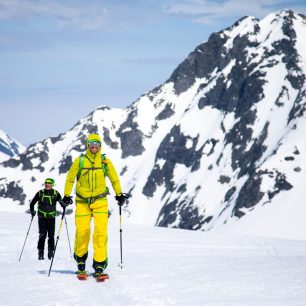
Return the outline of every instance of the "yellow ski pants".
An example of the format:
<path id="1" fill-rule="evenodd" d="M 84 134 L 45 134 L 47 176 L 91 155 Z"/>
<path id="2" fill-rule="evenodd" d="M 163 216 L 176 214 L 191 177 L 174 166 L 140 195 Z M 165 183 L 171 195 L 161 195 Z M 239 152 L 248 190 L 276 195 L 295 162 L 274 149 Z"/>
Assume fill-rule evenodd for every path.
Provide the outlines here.
<path id="1" fill-rule="evenodd" d="M 107 260 L 107 245 L 108 235 L 107 231 L 108 223 L 108 209 L 107 198 L 96 200 L 93 204 L 89 205 L 85 203 L 77 203 L 76 207 L 75 218 L 76 230 L 74 248 L 74 253 L 79 257 L 81 257 L 87 253 L 88 253 L 88 247 L 90 239 L 91 229 L 91 218 L 93 217 L 94 221 L 93 242 L 93 247 L 94 251 L 93 258 L 96 262 L 102 262 Z"/>

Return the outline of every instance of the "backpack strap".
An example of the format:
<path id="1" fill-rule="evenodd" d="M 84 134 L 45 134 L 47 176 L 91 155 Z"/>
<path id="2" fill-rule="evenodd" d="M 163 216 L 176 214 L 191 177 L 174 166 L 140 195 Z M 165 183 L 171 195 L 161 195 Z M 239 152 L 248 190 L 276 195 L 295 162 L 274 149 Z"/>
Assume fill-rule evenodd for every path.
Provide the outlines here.
<path id="1" fill-rule="evenodd" d="M 101 161 L 101 166 L 104 173 L 105 178 L 107 175 L 107 165 L 106 158 L 106 154 L 102 154 L 101 157 L 102 163 Z"/>
<path id="2" fill-rule="evenodd" d="M 84 154 L 81 154 L 79 161 L 79 168 L 77 176 L 77 180 L 78 180 L 81 174 L 81 172 L 84 166 Z"/>
<path id="3" fill-rule="evenodd" d="M 48 195 L 46 195 L 44 194 L 44 190 L 45 189 L 39 191 L 39 198 L 42 203 L 44 199 L 44 198 L 48 198 L 50 206 L 51 205 L 52 205 L 54 201 L 55 198 L 56 200 L 57 194 L 58 193 L 54 188 L 53 190 L 53 194 L 52 196 Z M 55 202 L 54 205 L 56 202 L 55 200 Z"/>
<path id="4" fill-rule="evenodd" d="M 87 154 L 82 154 L 80 155 L 79 164 L 79 168 L 77 176 L 77 180 L 79 180 L 82 171 L 84 167 L 84 162 L 85 156 L 92 164 L 92 161 L 85 155 Z M 107 174 L 107 169 L 106 154 L 101 154 L 101 158 L 102 162 L 101 163 L 101 167 L 103 171 L 105 177 Z M 96 168 L 90 168 L 91 169 L 98 169 Z M 88 168 L 86 168 L 86 169 L 90 169 Z"/>

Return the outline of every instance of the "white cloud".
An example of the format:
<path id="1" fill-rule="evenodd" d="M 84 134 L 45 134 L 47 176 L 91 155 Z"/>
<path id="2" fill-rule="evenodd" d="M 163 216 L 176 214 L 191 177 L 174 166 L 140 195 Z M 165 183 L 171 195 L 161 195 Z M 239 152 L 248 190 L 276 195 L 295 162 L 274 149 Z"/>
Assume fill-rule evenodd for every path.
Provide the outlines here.
<path id="1" fill-rule="evenodd" d="M 0 20 L 11 20 L 15 19 L 24 21 L 30 20 L 36 17 L 54 20 L 61 26 L 70 26 L 85 30 L 110 29 L 117 27 L 125 27 L 132 24 L 146 23 L 151 22 L 156 22 L 162 13 L 160 0 L 128 0 L 124 1 L 116 0 L 47 0 L 0 0 Z"/>
<path id="2" fill-rule="evenodd" d="M 272 11 L 276 11 L 285 8 L 295 9 L 299 12 L 306 12 L 306 5 L 301 1 L 292 1 L 289 5 L 287 1 L 277 0 L 251 0 L 253 1 L 237 0 L 214 1 L 206 0 L 184 0 L 182 1 L 178 1 L 174 4 L 170 4 L 166 9 L 167 13 L 191 16 L 193 21 L 208 24 L 212 24 L 218 22 L 223 19 L 235 17 L 238 18 L 246 15 L 250 15 L 259 18 L 263 17 Z"/>
<path id="3" fill-rule="evenodd" d="M 44 1 L 22 0 L 0 0 L 0 20 L 19 19 L 27 19 L 35 17 L 54 18 L 59 24 L 67 26 L 67 25 L 74 26 L 84 29 L 95 29 L 103 27 L 107 14 L 106 8 L 98 1 L 64 1 L 54 0 Z"/>

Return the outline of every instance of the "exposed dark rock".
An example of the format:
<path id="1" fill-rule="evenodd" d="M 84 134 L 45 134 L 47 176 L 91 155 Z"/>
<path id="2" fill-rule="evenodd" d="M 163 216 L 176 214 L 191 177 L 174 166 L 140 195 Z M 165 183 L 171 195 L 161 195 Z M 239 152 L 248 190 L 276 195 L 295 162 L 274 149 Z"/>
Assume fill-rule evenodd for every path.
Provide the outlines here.
<path id="1" fill-rule="evenodd" d="M 8 148 L 6 143 L 1 139 L 0 140 L 0 152 L 2 152 L 7 155 L 9 156 L 13 156 L 14 154 L 10 148 Z"/>
<path id="2" fill-rule="evenodd" d="M 262 180 L 262 178 L 257 174 L 254 175 L 249 177 L 245 183 L 240 190 L 240 191 L 237 198 L 235 206 L 233 210 L 234 215 L 239 218 L 245 215 L 245 214 L 241 209 L 245 208 L 249 209 L 253 207 L 261 200 L 264 195 L 264 193 L 260 191 L 260 187 Z"/>
<path id="3" fill-rule="evenodd" d="M 137 114 L 137 110 L 136 109 L 132 109 L 129 114 L 127 120 L 121 125 L 119 129 L 116 133 L 116 136 L 120 138 L 121 142 L 122 158 L 125 158 L 129 156 L 136 156 L 140 155 L 144 152 L 145 148 L 143 146 L 142 142 L 143 138 L 143 134 L 139 128 L 137 122 L 135 121 L 134 120 Z"/>
<path id="4" fill-rule="evenodd" d="M 178 188 L 177 192 L 179 193 L 183 193 L 187 191 L 187 186 L 185 182 L 184 184 L 183 184 Z"/>
<path id="5" fill-rule="evenodd" d="M 209 223 L 213 218 L 213 216 L 208 216 L 208 217 L 204 219 L 202 225 L 206 223 Z"/>
<path id="6" fill-rule="evenodd" d="M 25 203 L 26 196 L 23 191 L 23 190 L 18 183 L 19 182 L 9 182 L 5 179 L 4 178 L 0 179 L 0 198 L 10 198 L 15 201 L 18 201 L 20 205 L 24 205 Z"/>
<path id="7" fill-rule="evenodd" d="M 227 176 L 223 175 L 221 175 L 218 180 L 221 184 L 229 183 L 231 180 L 231 178 Z"/>
<path id="8" fill-rule="evenodd" d="M 119 147 L 119 145 L 117 141 L 112 141 L 110 137 L 110 133 L 108 129 L 104 127 L 103 128 L 103 139 L 106 144 L 113 149 L 118 149 Z"/>
<path id="9" fill-rule="evenodd" d="M 204 223 L 208 223 L 210 219 L 212 218 L 208 219 L 204 217 L 206 216 L 200 215 L 198 208 L 193 206 L 193 203 L 194 197 L 190 202 L 182 203 L 182 207 L 181 207 L 179 212 L 180 220 L 177 227 L 183 229 L 195 230 L 199 230 Z"/>
<path id="10" fill-rule="evenodd" d="M 198 188 L 195 194 L 192 198 L 184 197 L 182 200 L 176 199 L 164 205 L 161 210 L 158 218 L 156 224 L 158 226 L 166 227 L 173 226 L 174 221 L 178 224 L 173 227 L 175 227 L 183 229 L 196 230 L 200 229 L 203 224 L 211 221 L 213 217 L 206 217 L 200 214 L 198 208 L 194 206 L 194 200 L 198 191 L 201 189 Z"/>
<path id="11" fill-rule="evenodd" d="M 306 91 L 301 89 L 302 90 L 299 90 L 297 97 L 294 102 L 294 104 L 289 114 L 288 119 L 288 124 L 293 120 L 300 117 L 303 117 L 306 109 L 306 106 L 304 100 L 306 95 Z"/>
<path id="12" fill-rule="evenodd" d="M 125 165 L 120 173 L 120 176 L 122 176 L 128 169 L 127 165 L 126 167 Z"/>
<path id="13" fill-rule="evenodd" d="M 170 104 L 166 104 L 165 108 L 157 115 L 155 119 L 158 120 L 162 120 L 166 119 L 170 117 L 175 113 L 171 107 L 171 105 Z"/>
<path id="14" fill-rule="evenodd" d="M 199 100 L 199 108 L 201 109 L 209 105 L 226 113 L 235 111 L 236 118 L 241 116 L 250 109 L 253 104 L 261 100 L 263 93 L 263 89 L 265 72 L 253 71 L 257 64 L 252 64 L 248 63 L 247 54 L 245 50 L 251 46 L 254 46 L 254 43 L 249 41 L 248 36 L 246 35 L 234 39 L 233 47 L 228 55 L 224 56 L 229 64 L 232 59 L 236 59 L 236 63 L 232 68 L 227 78 L 231 80 L 230 86 L 227 85 L 227 79 L 222 75 L 217 79 L 216 84 L 210 91 L 206 93 L 204 97 Z"/>
<path id="15" fill-rule="evenodd" d="M 293 152 L 293 154 L 297 155 L 301 154 L 300 153 L 297 147 L 296 146 Z"/>
<path id="16" fill-rule="evenodd" d="M 282 98 L 286 95 L 286 99 L 288 99 L 288 88 L 284 86 L 282 86 L 282 89 L 278 97 L 275 102 L 275 104 L 279 107 L 280 107 L 284 106 L 284 102 L 281 102 Z"/>
<path id="17" fill-rule="evenodd" d="M 226 193 L 224 198 L 224 202 L 229 202 L 231 199 L 234 193 L 236 192 L 237 188 L 234 186 L 230 188 Z"/>
<path id="18" fill-rule="evenodd" d="M 270 200 L 281 191 L 285 190 L 286 191 L 292 189 L 293 187 L 286 179 L 286 175 L 277 171 L 276 171 L 276 175 L 274 188 L 273 191 L 269 191 L 268 194 L 269 200 Z"/>
<path id="19" fill-rule="evenodd" d="M 248 130 L 247 134 L 240 133 L 244 130 L 237 131 L 237 135 L 232 134 L 234 138 L 232 138 L 233 143 L 232 158 L 232 167 L 235 171 L 239 166 L 239 171 L 238 178 L 246 174 L 252 175 L 256 168 L 256 163 L 261 157 L 267 148 L 263 144 L 267 136 L 269 122 L 267 122 L 264 127 L 262 132 L 260 136 L 253 141 L 251 148 L 247 152 L 246 149 L 248 139 L 251 140 L 251 136 L 252 130 Z M 240 140 L 244 140 L 244 141 L 240 143 Z M 242 135 L 242 137 L 239 138 L 239 135 Z M 246 133 L 245 129 L 243 133 Z M 247 135 L 246 137 L 243 136 Z"/>
<path id="20" fill-rule="evenodd" d="M 216 162 L 216 164 L 218 167 L 223 156 L 223 153 L 221 153 L 218 158 Z M 210 171 L 210 167 L 209 165 L 209 169 Z M 212 166 L 212 165 L 211 164 L 211 166 Z M 212 168 L 211 167 L 211 169 L 212 169 Z"/>
<path id="21" fill-rule="evenodd" d="M 63 139 L 65 135 L 66 134 L 62 133 L 57 136 L 51 137 L 49 138 L 52 144 L 54 144 Z"/>
<path id="22" fill-rule="evenodd" d="M 212 33 L 207 42 L 198 46 L 192 53 L 191 52 L 185 61 L 184 61 L 176 68 L 167 82 L 174 82 L 174 86 L 175 92 L 178 95 L 182 93 L 188 89 L 194 84 L 196 78 L 202 78 L 206 77 L 211 74 L 216 67 L 218 67 L 220 71 L 224 68 L 227 62 L 223 59 L 221 55 L 225 52 L 224 44 L 228 38 L 224 35 L 219 35 L 222 33 Z"/>
<path id="23" fill-rule="evenodd" d="M 90 134 L 98 134 L 98 128 L 96 124 L 89 121 L 88 123 L 84 124 L 83 129 L 83 131 L 82 131 L 85 136 L 86 134 L 86 137 L 85 137 L 87 140 L 87 136 Z M 100 136 L 102 136 L 101 134 Z"/>
<path id="24" fill-rule="evenodd" d="M 22 170 L 33 170 L 34 168 L 44 172 L 45 168 L 41 165 L 44 163 L 49 159 L 48 155 L 49 151 L 46 140 L 38 144 L 32 145 L 23 153 L 18 156 L 18 157 L 10 159 L 6 161 L 1 164 L 5 167 L 9 167 L 13 168 L 18 167 L 21 163 L 22 167 Z M 33 160 L 37 158 L 40 162 L 37 166 L 33 167 L 32 160 Z M 38 149 L 39 147 L 40 146 L 44 147 L 42 149 Z"/>
<path id="25" fill-rule="evenodd" d="M 11 158 L 5 161 L 0 165 L 4 165 L 2 166 L 12 168 L 17 168 L 20 164 L 21 162 L 19 157 L 14 157 L 12 158 Z"/>
<path id="26" fill-rule="evenodd" d="M 202 154 L 203 147 L 197 151 L 195 149 L 198 142 L 198 137 L 194 138 L 185 135 L 181 133 L 179 126 L 174 126 L 171 130 L 169 134 L 165 137 L 158 148 L 155 161 L 155 165 L 149 176 L 147 181 L 143 189 L 143 194 L 147 196 L 152 197 L 157 187 L 164 183 L 166 188 L 166 192 L 173 191 L 174 184 L 172 180 L 174 168 L 176 164 L 183 164 L 187 167 L 191 167 L 197 165 L 194 167 L 199 167 L 199 164 L 198 164 Z M 157 163 L 158 159 L 166 160 L 161 169 Z M 187 141 L 192 142 L 192 146 L 188 146 L 188 148 L 186 148 Z"/>
<path id="27" fill-rule="evenodd" d="M 68 172 L 73 162 L 72 159 L 73 158 L 69 155 L 67 156 L 63 159 L 61 161 L 59 167 L 59 174 L 66 173 Z"/>
<path id="28" fill-rule="evenodd" d="M 214 152 L 215 147 L 216 145 L 219 141 L 219 140 L 212 138 L 210 139 L 209 139 L 204 143 L 202 151 L 204 151 L 206 147 L 211 146 L 210 151 L 205 155 L 209 156 L 213 154 Z"/>
<path id="29" fill-rule="evenodd" d="M 156 223 L 157 226 L 166 227 L 174 223 L 177 217 L 177 209 L 178 199 L 175 199 L 175 200 L 169 203 L 166 203 L 162 208 L 159 214 L 159 216 Z"/>

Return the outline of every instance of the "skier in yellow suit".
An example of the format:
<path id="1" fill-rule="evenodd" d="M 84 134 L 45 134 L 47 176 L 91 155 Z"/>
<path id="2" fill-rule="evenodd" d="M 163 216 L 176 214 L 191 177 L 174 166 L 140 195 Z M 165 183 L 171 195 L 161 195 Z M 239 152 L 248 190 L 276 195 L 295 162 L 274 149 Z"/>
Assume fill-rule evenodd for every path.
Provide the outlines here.
<path id="1" fill-rule="evenodd" d="M 72 201 L 70 195 L 75 181 L 77 178 L 76 191 L 76 206 L 75 217 L 76 231 L 74 247 L 74 257 L 78 266 L 77 274 L 86 274 L 85 269 L 85 263 L 88 256 L 88 247 L 90 239 L 90 228 L 91 218 L 94 219 L 93 248 L 94 249 L 93 260 L 93 267 L 95 271 L 95 276 L 108 275 L 104 273 L 108 263 L 107 246 L 108 206 L 107 197 L 109 191 L 106 185 L 106 176 L 108 177 L 116 194 L 116 200 L 120 206 L 124 204 L 125 200 L 116 170 L 109 158 L 101 154 L 101 138 L 96 134 L 89 134 L 87 141 L 87 149 L 85 154 L 75 159 L 67 175 L 64 192 L 63 202 L 68 204 Z"/>

